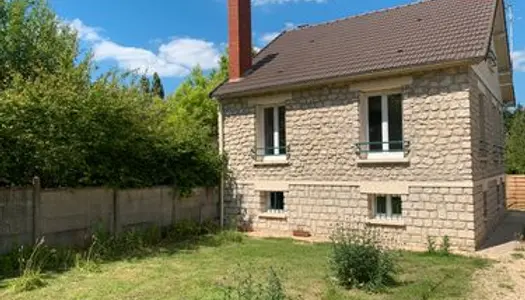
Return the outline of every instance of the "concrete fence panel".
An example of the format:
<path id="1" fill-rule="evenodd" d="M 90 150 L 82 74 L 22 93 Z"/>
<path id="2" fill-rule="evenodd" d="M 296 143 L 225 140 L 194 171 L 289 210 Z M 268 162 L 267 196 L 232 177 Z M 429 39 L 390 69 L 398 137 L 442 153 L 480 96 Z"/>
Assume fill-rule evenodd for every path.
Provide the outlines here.
<path id="1" fill-rule="evenodd" d="M 66 246 L 72 244 L 76 246 L 84 246 L 85 242 L 89 240 L 93 230 L 98 226 L 106 228 L 112 228 L 113 218 L 113 207 L 112 203 L 113 195 L 113 191 L 109 189 L 99 188 L 85 188 L 83 189 L 67 189 L 47 190 L 41 191 L 40 204 L 40 234 L 45 237 L 47 243 Z"/>
<path id="2" fill-rule="evenodd" d="M 44 236 L 46 244 L 54 246 L 86 246 L 94 230 L 101 227 L 114 233 L 127 229 L 155 225 L 162 227 L 184 220 L 201 221 L 212 219 L 216 220 L 219 216 L 218 194 L 215 188 L 197 188 L 186 198 L 179 197 L 177 191 L 171 187 L 156 187 L 152 188 L 119 190 L 103 188 L 58 189 L 40 190 L 38 179 L 33 187 L 23 188 L 0 189 L 0 253 L 7 252 L 22 244 L 31 244 L 39 238 Z"/>
<path id="3" fill-rule="evenodd" d="M 119 221 L 119 226 L 123 228 L 131 227 L 135 227 L 143 225 L 150 225 L 164 226 L 171 223 L 171 207 L 173 200 L 173 195 L 174 191 L 170 191 L 168 188 L 156 187 L 157 188 L 141 189 L 134 189 L 117 191 L 117 200 L 120 220 Z"/>
<path id="4" fill-rule="evenodd" d="M 0 254 L 3 249 L 8 249 L 15 246 L 26 244 L 31 244 L 33 240 L 33 192 L 31 188 L 16 188 L 11 189 L 0 189 Z"/>

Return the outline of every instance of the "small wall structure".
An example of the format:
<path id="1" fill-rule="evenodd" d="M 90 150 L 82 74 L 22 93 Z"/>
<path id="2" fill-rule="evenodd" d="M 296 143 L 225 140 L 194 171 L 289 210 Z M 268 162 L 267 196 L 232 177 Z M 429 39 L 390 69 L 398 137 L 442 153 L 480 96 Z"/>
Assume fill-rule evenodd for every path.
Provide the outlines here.
<path id="1" fill-rule="evenodd" d="M 219 218 L 219 210 L 218 193 L 215 188 L 196 188 L 191 195 L 185 198 L 180 197 L 174 187 L 159 187 L 139 189 L 128 189 L 122 190 L 103 188 L 58 189 L 41 190 L 37 181 L 33 187 L 0 189 L 0 253 L 5 253 L 20 245 L 32 244 L 40 237 L 45 237 L 46 244 L 56 246 L 84 246 L 95 229 L 100 227 L 108 229 L 114 234 L 129 228 L 155 225 L 162 227 L 184 220 L 189 220 L 200 222 L 207 220 L 214 220 Z"/>

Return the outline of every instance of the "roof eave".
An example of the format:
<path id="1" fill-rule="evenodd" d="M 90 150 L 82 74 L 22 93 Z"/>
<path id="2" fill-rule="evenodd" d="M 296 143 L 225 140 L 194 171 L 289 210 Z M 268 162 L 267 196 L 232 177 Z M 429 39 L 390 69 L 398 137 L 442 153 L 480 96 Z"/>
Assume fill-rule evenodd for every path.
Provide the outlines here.
<path id="1" fill-rule="evenodd" d="M 375 78 L 395 76 L 402 74 L 419 72 L 452 67 L 476 64 L 482 62 L 485 58 L 485 54 L 482 55 L 462 60 L 441 61 L 433 63 L 407 66 L 400 68 L 385 69 L 376 71 L 351 74 L 346 76 L 330 77 L 314 80 L 300 81 L 300 82 L 250 89 L 236 92 L 220 93 L 220 89 L 216 89 L 213 97 L 219 100 L 240 97 L 253 96 L 261 94 L 280 92 L 328 84 L 335 84 L 344 82 L 359 81 Z"/>

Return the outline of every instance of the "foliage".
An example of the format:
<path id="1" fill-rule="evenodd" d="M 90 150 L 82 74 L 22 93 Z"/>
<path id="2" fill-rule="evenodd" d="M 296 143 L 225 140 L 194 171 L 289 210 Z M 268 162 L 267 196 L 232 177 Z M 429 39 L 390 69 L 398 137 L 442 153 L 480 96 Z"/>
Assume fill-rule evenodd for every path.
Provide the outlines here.
<path id="1" fill-rule="evenodd" d="M 3 155 L 0 164 L 0 185 L 29 185 L 34 176 L 39 176 L 43 187 L 109 186 L 114 187 L 135 187 L 176 184 L 181 191 L 186 192 L 197 186 L 213 186 L 217 184 L 223 167 L 223 161 L 216 146 L 207 139 L 198 137 L 211 133 L 212 129 L 203 128 L 190 117 L 179 116 L 175 122 L 171 106 L 148 93 L 143 92 L 144 88 L 133 74 L 109 72 L 96 79 L 91 78 L 91 71 L 95 68 L 89 55 L 81 55 L 76 34 L 60 22 L 43 1 L 31 0 L 0 1 L 4 4 L 0 8 L 0 38 L 8 42 L 0 44 L 0 151 Z"/>
<path id="2" fill-rule="evenodd" d="M 140 78 L 140 89 L 142 93 L 146 94 L 150 94 L 151 92 L 151 85 L 149 80 L 147 76 L 146 75 L 142 75 Z"/>
<path id="3" fill-rule="evenodd" d="M 430 236 L 427 236 L 427 251 L 429 254 L 433 254 L 437 252 L 436 246 L 436 242 L 434 237 Z"/>
<path id="4" fill-rule="evenodd" d="M 209 74 L 205 75 L 200 67 L 194 68 L 189 76 L 179 87 L 172 96 L 168 97 L 167 101 L 170 108 L 170 126 L 177 128 L 176 131 L 180 128 L 189 124 L 193 125 L 192 130 L 187 133 L 190 136 L 195 136 L 201 139 L 207 140 L 216 138 L 218 130 L 217 124 L 218 116 L 218 108 L 217 101 L 210 98 L 210 94 L 216 87 L 227 79 L 228 75 L 228 60 L 225 54 L 220 59 L 220 69 L 214 70 Z"/>
<path id="5" fill-rule="evenodd" d="M 369 291 L 378 291 L 384 289 L 393 282 L 393 276 L 396 272 L 396 263 L 391 253 L 382 247 L 380 243 L 376 232 L 369 229 L 351 229 L 342 227 L 338 227 L 331 236 L 332 244 L 332 251 L 330 259 L 330 266 L 340 284 L 347 288 L 357 288 Z"/>
<path id="6" fill-rule="evenodd" d="M 155 96 L 160 97 L 158 98 L 163 99 L 165 98 L 165 94 L 163 85 L 159 76 L 156 72 L 153 75 L 153 81 L 151 89 L 151 93 Z"/>
<path id="7" fill-rule="evenodd" d="M 42 251 L 44 242 L 44 239 L 41 239 L 35 246 L 32 251 L 28 258 L 24 253 L 23 248 L 20 249 L 19 254 L 19 258 L 20 276 L 11 282 L 11 287 L 17 292 L 29 291 L 40 287 L 45 285 L 45 282 L 43 278 L 42 269 L 45 263 L 46 257 L 45 251 Z"/>
<path id="8" fill-rule="evenodd" d="M 281 280 L 274 269 L 270 267 L 267 278 L 265 283 L 257 282 L 249 271 L 244 277 L 236 278 L 237 284 L 236 286 L 226 287 L 224 291 L 223 299 L 228 300 L 282 300 L 291 299 L 286 294 Z"/>
<path id="9" fill-rule="evenodd" d="M 3 90 L 11 85 L 16 76 L 23 80 L 31 82 L 45 74 L 52 74 L 75 66 L 78 50 L 78 43 L 74 32 L 63 26 L 49 8 L 44 0 L 1 0 L 0 5 L 0 59 L 0 90 Z"/>
<path id="10" fill-rule="evenodd" d="M 525 111 L 523 110 L 517 109 L 514 114 L 510 122 L 510 129 L 507 136 L 506 149 L 506 164 L 507 172 L 513 174 L 525 174 Z"/>
<path id="11" fill-rule="evenodd" d="M 443 238 L 442 243 L 440 247 L 440 253 L 444 255 L 449 255 L 450 253 L 451 244 L 450 243 L 450 239 L 446 234 Z"/>

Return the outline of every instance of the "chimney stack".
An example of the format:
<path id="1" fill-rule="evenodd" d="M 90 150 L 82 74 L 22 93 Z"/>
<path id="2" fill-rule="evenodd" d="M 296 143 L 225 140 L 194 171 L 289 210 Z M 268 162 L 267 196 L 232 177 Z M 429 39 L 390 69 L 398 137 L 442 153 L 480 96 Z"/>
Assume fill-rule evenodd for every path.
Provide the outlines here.
<path id="1" fill-rule="evenodd" d="M 251 0 L 228 0 L 228 15 L 229 37 L 229 72 L 230 82 L 233 82 L 241 80 L 245 73 L 252 65 L 252 40 L 251 17 Z"/>

